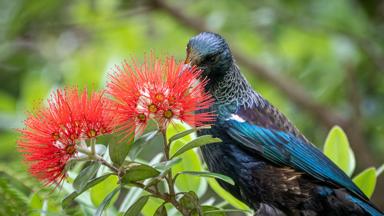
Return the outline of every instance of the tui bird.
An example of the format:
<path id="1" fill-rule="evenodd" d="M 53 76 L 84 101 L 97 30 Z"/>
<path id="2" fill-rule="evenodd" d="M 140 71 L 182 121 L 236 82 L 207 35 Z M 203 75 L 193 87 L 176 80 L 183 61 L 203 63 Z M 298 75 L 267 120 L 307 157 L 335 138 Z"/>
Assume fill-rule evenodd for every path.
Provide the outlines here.
<path id="1" fill-rule="evenodd" d="M 352 180 L 307 139 L 300 132 L 287 118 L 259 94 L 252 89 L 250 85 L 240 72 L 239 68 L 236 64 L 229 47 L 225 40 L 218 34 L 207 32 L 203 32 L 191 38 L 187 46 L 187 55 L 185 63 L 197 67 L 202 70 L 202 79 L 209 79 L 205 90 L 212 94 L 215 100 L 214 104 L 210 109 L 218 115 L 210 129 L 200 130 L 198 135 L 209 134 L 220 139 L 224 142 L 202 146 L 201 148 L 203 157 L 210 171 L 220 173 L 230 177 L 235 181 L 235 185 L 231 185 L 222 181 L 218 181 L 222 187 L 254 209 L 257 215 L 303 215 L 307 216 L 324 215 L 369 215 L 378 216 L 383 214 L 352 181 Z"/>

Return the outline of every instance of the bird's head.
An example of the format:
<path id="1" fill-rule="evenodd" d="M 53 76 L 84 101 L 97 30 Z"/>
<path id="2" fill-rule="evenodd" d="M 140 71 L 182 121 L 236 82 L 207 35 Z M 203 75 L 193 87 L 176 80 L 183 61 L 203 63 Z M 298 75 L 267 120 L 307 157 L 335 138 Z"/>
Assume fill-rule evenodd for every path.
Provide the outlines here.
<path id="1" fill-rule="evenodd" d="M 214 33 L 208 32 L 203 32 L 195 36 L 190 39 L 187 46 L 185 63 L 197 67 L 203 71 L 202 76 L 209 78 L 210 82 L 214 82 L 219 80 L 224 77 L 227 71 L 232 67 L 233 61 L 232 55 L 228 45 L 224 39 L 219 35 Z"/>

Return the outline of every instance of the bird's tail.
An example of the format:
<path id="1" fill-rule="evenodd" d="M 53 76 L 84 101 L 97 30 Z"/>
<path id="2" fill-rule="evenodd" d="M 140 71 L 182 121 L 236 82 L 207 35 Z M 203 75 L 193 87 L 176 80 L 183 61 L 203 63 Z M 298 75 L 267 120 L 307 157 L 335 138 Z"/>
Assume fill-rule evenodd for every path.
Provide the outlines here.
<path id="1" fill-rule="evenodd" d="M 364 201 L 351 195 L 350 195 L 346 198 L 348 199 L 355 203 L 365 210 L 366 212 L 372 216 L 384 216 L 384 213 L 380 211 L 377 207 L 375 207 L 372 203 Z"/>

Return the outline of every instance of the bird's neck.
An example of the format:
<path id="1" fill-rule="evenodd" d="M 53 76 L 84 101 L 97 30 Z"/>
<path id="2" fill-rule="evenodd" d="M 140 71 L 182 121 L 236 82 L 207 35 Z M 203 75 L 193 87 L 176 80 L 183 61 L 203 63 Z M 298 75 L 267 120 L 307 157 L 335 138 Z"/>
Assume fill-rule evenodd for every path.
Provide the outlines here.
<path id="1" fill-rule="evenodd" d="M 260 95 L 253 90 L 251 86 L 246 79 L 241 73 L 237 65 L 233 64 L 227 72 L 225 76 L 217 82 L 211 86 L 210 85 L 209 91 L 213 96 L 218 104 L 229 104 L 236 103 L 236 105 L 241 106 L 241 105 L 250 106 L 257 104 L 262 104 L 264 100 Z"/>

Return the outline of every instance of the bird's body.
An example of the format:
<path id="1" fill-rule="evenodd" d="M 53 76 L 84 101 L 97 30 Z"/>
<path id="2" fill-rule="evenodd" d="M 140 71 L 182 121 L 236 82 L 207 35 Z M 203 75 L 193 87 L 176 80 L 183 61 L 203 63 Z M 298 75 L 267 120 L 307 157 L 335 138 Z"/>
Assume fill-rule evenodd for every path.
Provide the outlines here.
<path id="1" fill-rule="evenodd" d="M 234 186 L 221 181 L 220 184 L 233 195 L 246 203 L 255 210 L 257 215 L 383 215 L 342 171 L 315 147 L 290 123 L 288 119 L 259 94 L 254 91 L 246 80 L 241 74 L 233 59 L 228 46 L 222 37 L 213 33 L 201 33 L 190 40 L 187 50 L 187 63 L 193 64 L 204 70 L 203 76 L 209 79 L 206 89 L 213 95 L 215 102 L 211 109 L 217 114 L 217 118 L 210 129 L 201 130 L 199 134 L 210 134 L 221 139 L 222 143 L 206 145 L 201 148 L 204 159 L 210 171 L 220 173 L 231 177 L 235 182 Z"/>

